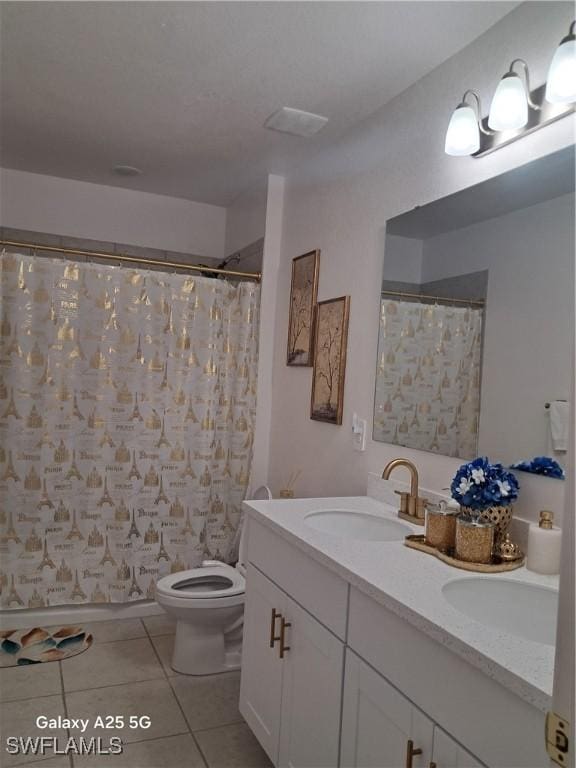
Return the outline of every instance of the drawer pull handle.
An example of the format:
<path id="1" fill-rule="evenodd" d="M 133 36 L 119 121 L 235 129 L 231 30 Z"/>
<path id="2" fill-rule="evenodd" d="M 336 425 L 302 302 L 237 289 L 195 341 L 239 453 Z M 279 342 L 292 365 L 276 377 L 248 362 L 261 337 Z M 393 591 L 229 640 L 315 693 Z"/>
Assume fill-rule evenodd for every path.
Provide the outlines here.
<path id="1" fill-rule="evenodd" d="M 290 646 L 285 645 L 285 629 L 292 626 L 291 622 L 286 621 L 282 616 L 281 618 L 280 637 L 279 658 L 283 660 L 285 652 L 290 650 Z"/>
<path id="2" fill-rule="evenodd" d="M 412 763 L 413 757 L 422 754 L 422 748 L 415 748 L 413 740 L 409 739 L 407 742 L 406 759 L 406 768 L 413 768 Z"/>
<path id="3" fill-rule="evenodd" d="M 281 617 L 281 613 L 277 612 L 275 608 L 273 608 L 271 613 L 270 634 L 270 640 L 269 642 L 270 648 L 274 648 L 275 642 L 281 640 L 281 636 L 276 636 L 275 633 L 276 619 Z"/>

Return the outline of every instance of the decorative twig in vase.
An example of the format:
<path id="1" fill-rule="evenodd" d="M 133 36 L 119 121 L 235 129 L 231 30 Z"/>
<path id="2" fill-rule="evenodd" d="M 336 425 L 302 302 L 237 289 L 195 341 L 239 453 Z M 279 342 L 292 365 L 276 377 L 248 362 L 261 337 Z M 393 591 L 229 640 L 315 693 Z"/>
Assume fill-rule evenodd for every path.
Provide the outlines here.
<path id="1" fill-rule="evenodd" d="M 294 498 L 294 486 L 296 481 L 300 475 L 302 470 L 300 469 L 295 472 L 291 473 L 285 486 L 285 487 L 280 490 L 279 493 L 280 498 Z"/>

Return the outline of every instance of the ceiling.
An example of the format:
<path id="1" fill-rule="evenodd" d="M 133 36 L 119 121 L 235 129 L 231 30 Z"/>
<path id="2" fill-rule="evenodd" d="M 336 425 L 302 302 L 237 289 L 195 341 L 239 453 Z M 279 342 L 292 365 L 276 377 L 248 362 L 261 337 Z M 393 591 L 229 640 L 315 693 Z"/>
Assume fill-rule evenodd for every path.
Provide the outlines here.
<path id="1" fill-rule="evenodd" d="M 1 2 L 1 163 L 4 167 L 157 193 L 225 206 L 269 173 L 285 174 L 350 131 L 353 127 L 492 26 L 518 3 L 481 1 L 471 2 Z M 284 105 L 328 116 L 328 126 L 309 139 L 271 132 L 262 127 L 266 117 Z M 120 163 L 142 168 L 143 176 L 127 178 L 114 175 L 111 168 Z"/>

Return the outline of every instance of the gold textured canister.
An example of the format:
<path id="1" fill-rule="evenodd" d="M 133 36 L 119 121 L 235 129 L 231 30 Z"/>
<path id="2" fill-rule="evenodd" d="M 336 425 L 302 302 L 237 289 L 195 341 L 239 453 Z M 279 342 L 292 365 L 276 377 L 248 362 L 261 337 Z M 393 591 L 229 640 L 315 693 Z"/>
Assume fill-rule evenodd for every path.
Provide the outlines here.
<path id="1" fill-rule="evenodd" d="M 455 558 L 465 561 L 476 563 L 490 563 L 492 558 L 492 552 L 494 537 L 494 524 L 490 522 L 476 520 L 470 517 L 461 515 L 457 520 L 456 525 L 455 548 Z"/>
<path id="2" fill-rule="evenodd" d="M 428 504 L 426 507 L 426 543 L 443 552 L 449 552 L 453 550 L 455 545 L 456 525 L 457 516 L 459 515 L 459 509 L 453 509 L 448 507 L 445 501 L 441 501 L 438 505 Z"/>

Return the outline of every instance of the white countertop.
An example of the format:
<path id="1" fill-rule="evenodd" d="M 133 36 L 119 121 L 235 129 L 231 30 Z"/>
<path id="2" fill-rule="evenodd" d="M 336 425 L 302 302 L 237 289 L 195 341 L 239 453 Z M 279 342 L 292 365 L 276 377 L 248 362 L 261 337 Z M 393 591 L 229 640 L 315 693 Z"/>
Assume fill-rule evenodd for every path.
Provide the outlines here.
<path id="1" fill-rule="evenodd" d="M 526 640 L 472 620 L 451 606 L 442 595 L 442 587 L 449 581 L 475 574 L 449 566 L 432 556 L 407 548 L 403 542 L 373 542 L 344 538 L 315 530 L 305 523 L 304 517 L 312 511 L 342 509 L 368 513 L 398 520 L 395 507 L 385 502 L 366 496 L 244 502 L 249 514 L 357 588 L 475 666 L 531 704 L 544 711 L 549 708 L 553 682 L 554 650 L 552 646 Z M 514 580 L 558 589 L 558 577 L 535 574 L 523 567 L 513 571 L 489 575 L 490 579 Z M 424 528 L 405 523 L 416 533 L 424 533 Z"/>

